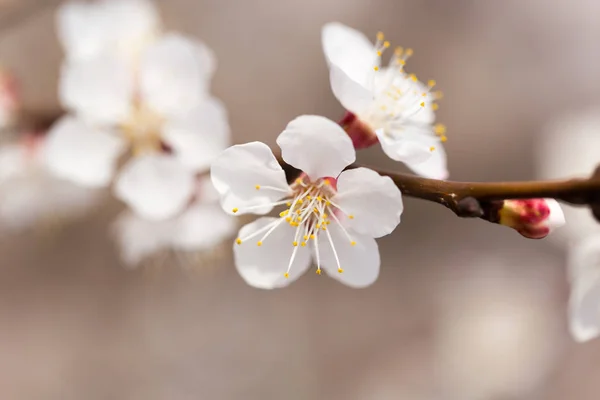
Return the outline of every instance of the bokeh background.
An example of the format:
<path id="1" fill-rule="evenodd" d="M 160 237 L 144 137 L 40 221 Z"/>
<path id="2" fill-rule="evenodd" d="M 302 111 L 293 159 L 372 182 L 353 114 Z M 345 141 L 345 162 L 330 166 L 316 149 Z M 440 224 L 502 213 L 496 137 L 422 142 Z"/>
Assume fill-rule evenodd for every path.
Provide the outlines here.
<path id="1" fill-rule="evenodd" d="M 49 224 L 0 241 L 0 399 L 118 400 L 267 399 L 556 400 L 560 399 L 597 400 L 600 389 L 600 340 L 577 345 L 568 334 L 566 308 L 568 296 L 564 252 L 549 241 L 527 241 L 511 230 L 477 220 L 460 220 L 438 205 L 406 199 L 402 223 L 393 235 L 380 239 L 383 263 L 380 279 L 368 289 L 353 290 L 311 273 L 284 290 L 264 292 L 246 286 L 234 269 L 228 245 L 192 263 L 157 260 L 151 268 L 124 269 L 106 229 L 122 207 L 108 198 L 88 219 L 69 224 Z M 320 43 L 320 27 L 334 19 L 374 35 L 381 29 L 393 44 L 416 49 L 407 69 L 423 79 L 435 78 L 445 95 L 437 118 L 449 127 L 448 153 L 451 178 L 458 180 L 518 180 L 534 178 L 534 153 L 548 121 L 564 113 L 600 103 L 600 3 L 596 0 L 327 0 L 159 0 L 166 27 L 198 37 L 214 49 L 220 62 L 212 89 L 227 105 L 236 143 L 259 139 L 271 144 L 287 122 L 297 115 L 311 112 L 337 119 L 344 112 L 331 93 Z M 58 0 L 0 0 L 0 61 L 19 73 L 28 109 L 47 113 L 57 110 L 56 87 L 62 54 L 54 33 L 54 13 Z M 358 155 L 361 162 L 382 167 L 402 169 L 399 165 L 382 159 L 376 147 Z"/>

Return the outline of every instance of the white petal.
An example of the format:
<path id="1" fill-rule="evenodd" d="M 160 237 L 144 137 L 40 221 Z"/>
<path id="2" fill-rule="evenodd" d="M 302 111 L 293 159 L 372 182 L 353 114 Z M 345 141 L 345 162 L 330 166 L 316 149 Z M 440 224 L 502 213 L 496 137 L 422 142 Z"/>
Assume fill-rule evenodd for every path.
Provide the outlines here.
<path id="1" fill-rule="evenodd" d="M 226 111 L 222 103 L 215 98 L 211 98 L 182 115 L 167 121 L 164 130 L 163 138 L 173 149 L 177 158 L 183 163 L 194 170 L 201 171 L 209 168 L 211 162 L 222 152 L 226 149 L 230 141 L 230 130 Z"/>
<path id="2" fill-rule="evenodd" d="M 581 342 L 592 339 L 600 335 L 600 235 L 596 235 L 588 238 L 579 243 L 571 249 L 569 256 L 569 267 L 571 278 L 571 294 L 569 307 L 570 313 L 570 325 L 571 331 L 575 339 Z"/>
<path id="3" fill-rule="evenodd" d="M 57 13 L 57 25 L 58 37 L 66 52 L 67 57 L 71 59 L 82 59 L 96 56 L 105 50 L 112 41 L 113 31 L 106 25 L 109 21 L 105 17 L 102 11 L 102 7 L 97 4 L 92 4 L 80 2 L 67 2 L 60 6 Z"/>
<path id="4" fill-rule="evenodd" d="M 384 131 L 380 130 L 375 131 L 383 150 L 391 159 L 405 163 L 408 167 L 416 173 L 427 178 L 438 179 L 447 179 L 448 175 L 446 153 L 439 139 L 428 132 L 406 128 L 407 129 L 395 133 L 393 137 Z"/>
<path id="5" fill-rule="evenodd" d="M 351 139 L 339 125 L 324 117 L 312 115 L 303 115 L 291 121 L 276 140 L 282 151 L 282 157 L 287 163 L 304 172 L 313 179 L 328 177 L 337 177 L 343 169 L 355 161 L 356 155 Z"/>
<path id="6" fill-rule="evenodd" d="M 374 46 L 366 36 L 360 32 L 337 22 L 325 24 L 322 30 L 322 43 L 325 56 L 330 66 L 335 65 L 345 72 L 349 77 L 360 85 L 367 87 L 371 83 L 374 72 L 374 68 L 378 63 L 377 55 Z"/>
<path id="7" fill-rule="evenodd" d="M 146 103 L 156 111 L 169 115 L 181 113 L 196 107 L 204 98 L 208 96 L 209 82 L 214 71 L 216 62 L 212 51 L 207 46 L 200 42 L 193 41 L 177 34 L 168 34 L 148 49 L 143 56 L 140 73 L 141 94 Z"/>
<path id="8" fill-rule="evenodd" d="M 121 214 L 113 225 L 113 231 L 120 249 L 120 255 L 123 261 L 130 266 L 134 266 L 148 257 L 162 250 L 170 247 L 171 239 L 176 232 L 176 222 L 172 219 L 161 221 L 151 221 L 143 218 L 130 211 Z"/>
<path id="9" fill-rule="evenodd" d="M 346 213 L 354 218 L 343 218 L 344 225 L 361 234 L 376 238 L 386 235 L 392 232 L 400 222 L 403 206 L 401 192 L 390 178 L 381 176 L 374 171 L 366 168 L 358 168 L 342 172 L 337 181 L 337 193 L 333 200 Z"/>
<path id="10" fill-rule="evenodd" d="M 354 113 L 361 113 L 374 101 L 373 93 L 368 89 L 352 79 L 341 69 L 335 65 L 331 65 L 330 70 L 330 81 L 332 92 L 345 109 Z"/>
<path id="11" fill-rule="evenodd" d="M 545 199 L 550 210 L 550 215 L 547 222 L 547 225 L 550 229 L 550 231 L 554 231 L 557 228 L 565 225 L 566 221 L 564 213 L 561 206 L 555 199 L 549 198 Z"/>
<path id="12" fill-rule="evenodd" d="M 79 119 L 67 116 L 59 120 L 50 130 L 46 139 L 45 156 L 45 162 L 50 170 L 58 176 L 78 184 L 91 187 L 100 187 L 108 185 L 112 178 L 117 160 L 126 147 L 126 142 L 111 131 L 92 128 Z"/>
<path id="13" fill-rule="evenodd" d="M 26 167 L 27 161 L 27 150 L 23 145 L 17 144 L 11 144 L 0 147 L 0 183 L 18 174 Z"/>
<path id="14" fill-rule="evenodd" d="M 308 269 L 311 259 L 311 254 L 307 247 L 294 247 L 292 244 L 294 240 L 296 230 L 284 222 L 263 242 L 262 246 L 257 246 L 257 241 L 261 239 L 262 234 L 239 245 L 234 244 L 234 255 L 236 268 L 246 283 L 254 287 L 264 289 L 272 289 L 286 286 L 298 278 Z M 242 227 L 237 237 L 243 238 L 279 219 L 264 217 Z M 285 278 L 284 275 L 290 262 L 294 248 L 297 249 L 296 255 L 289 274 L 289 278 Z"/>
<path id="15" fill-rule="evenodd" d="M 177 227 L 174 233 L 173 242 L 176 247 L 186 251 L 191 251 L 208 249 L 233 236 L 236 229 L 235 219 L 229 215 L 224 213 L 218 203 L 210 204 L 197 202 L 177 218 Z"/>
<path id="16" fill-rule="evenodd" d="M 157 10 L 149 0 L 105 0 L 100 2 L 91 3 L 73 2 L 66 3 L 59 8 L 57 16 L 57 25 L 58 35 L 69 59 L 84 59 L 94 57 L 107 51 L 121 50 L 131 52 L 135 52 L 142 44 L 156 33 L 159 27 L 159 18 Z"/>
<path id="17" fill-rule="evenodd" d="M 319 233 L 318 240 L 319 253 L 322 267 L 328 275 L 350 287 L 359 288 L 368 286 L 375 282 L 379 274 L 380 264 L 380 257 L 377 243 L 373 238 L 352 232 L 349 232 L 356 243 L 353 247 L 350 242 L 339 227 L 333 223 L 327 227 L 332 239 L 343 273 L 338 273 L 338 264 L 325 230 Z"/>
<path id="18" fill-rule="evenodd" d="M 427 161 L 420 163 L 407 163 L 407 165 L 412 171 L 421 176 L 433 179 L 446 180 L 449 176 L 449 172 L 447 166 L 447 157 L 443 146 L 438 141 L 437 145 L 432 143 L 432 147 L 436 148 L 431 152 L 431 156 Z"/>
<path id="19" fill-rule="evenodd" d="M 289 190 L 285 174 L 269 147 L 265 144 L 260 142 L 253 142 L 245 144 L 233 146 L 224 151 L 213 163 L 211 167 L 211 178 L 214 185 L 221 196 L 221 203 L 226 212 L 231 212 L 234 207 L 239 209 L 238 214 L 246 213 L 243 208 L 263 204 L 268 204 L 284 198 Z M 267 207 L 263 209 L 250 211 L 256 214 L 263 214 L 270 211 L 273 207 Z M 277 188 L 277 190 L 262 188 L 267 186 Z M 257 190 L 255 185 L 260 185 L 261 189 Z M 232 201 L 240 201 L 236 204 L 232 204 Z"/>
<path id="20" fill-rule="evenodd" d="M 151 220 L 159 220 L 172 217 L 183 210 L 190 200 L 194 192 L 195 179 L 193 173 L 172 156 L 160 154 L 161 155 L 147 155 L 131 160 L 123 169 L 115 184 L 115 195 L 127 204 L 142 217 Z"/>
<path id="21" fill-rule="evenodd" d="M 112 30 L 114 41 L 110 46 L 114 46 L 123 52 L 128 53 L 137 53 L 144 44 L 145 44 L 160 31 L 160 19 L 158 11 L 153 2 L 146 0 L 109 0 L 102 3 L 104 17 L 110 25 L 106 30 Z"/>
<path id="22" fill-rule="evenodd" d="M 125 63 L 112 56 L 101 56 L 89 60 L 68 62 L 62 66 L 59 93 L 61 102 L 67 108 L 75 112 L 81 117 L 89 121 L 101 123 L 117 123 L 125 119 L 129 114 L 133 100 L 134 86 L 134 81 L 130 71 Z"/>

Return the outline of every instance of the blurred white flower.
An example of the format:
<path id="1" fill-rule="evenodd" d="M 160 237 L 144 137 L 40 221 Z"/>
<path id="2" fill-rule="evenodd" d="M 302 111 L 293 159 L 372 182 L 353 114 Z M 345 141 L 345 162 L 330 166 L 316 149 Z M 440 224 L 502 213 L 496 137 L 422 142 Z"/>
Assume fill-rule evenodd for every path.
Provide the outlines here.
<path id="1" fill-rule="evenodd" d="M 94 2 L 82 2 L 78 1 L 63 3 L 57 13 L 57 28 L 59 39 L 69 60 L 81 60 L 93 58 L 99 55 L 109 53 L 117 54 L 125 59 L 135 59 L 147 43 L 157 36 L 160 31 L 160 20 L 158 11 L 150 0 L 99 0 Z"/>
<path id="2" fill-rule="evenodd" d="M 357 148 L 366 147 L 379 141 L 384 152 L 392 159 L 403 162 L 416 173 L 431 178 L 444 179 L 448 177 L 445 152 L 441 143 L 446 140 L 446 128 L 440 124 L 433 126 L 437 104 L 433 101 L 441 97 L 441 93 L 430 91 L 436 84 L 431 79 L 426 86 L 420 82 L 414 74 L 407 74 L 404 70 L 405 61 L 413 54 L 412 49 L 396 48 L 388 67 L 381 67 L 381 55 L 389 45 L 382 33 L 378 34 L 376 43 L 372 44 L 362 33 L 339 23 L 327 23 L 322 30 L 322 45 L 330 70 L 330 80 L 333 93 L 343 106 L 350 112 L 342 122 Z"/>
<path id="3" fill-rule="evenodd" d="M 10 126 L 14 119 L 20 105 L 20 101 L 18 91 L 16 79 L 9 71 L 1 67 L 0 68 L 0 131 Z"/>
<path id="4" fill-rule="evenodd" d="M 50 131 L 46 156 L 49 167 L 57 175 L 84 186 L 97 187 L 106 186 L 111 182 L 118 159 L 129 148 L 135 157 L 126 164 L 117 179 L 114 189 L 116 196 L 133 208 L 143 219 L 156 220 L 174 217 L 188 204 L 193 193 L 197 174 L 207 170 L 212 159 L 229 144 L 229 128 L 225 109 L 221 102 L 209 95 L 209 83 L 215 69 L 213 52 L 203 44 L 176 34 L 165 34 L 143 49 L 138 67 L 134 71 L 129 64 L 113 54 L 104 53 L 84 59 L 67 61 L 63 66 L 59 93 L 63 105 L 72 112 L 56 123 Z"/>
<path id="5" fill-rule="evenodd" d="M 197 189 L 195 198 L 179 215 L 165 220 L 155 221 L 144 219 L 130 211 L 123 212 L 118 218 L 114 225 L 114 231 L 120 250 L 121 258 L 128 266 L 133 267 L 163 250 L 171 250 L 183 253 L 209 250 L 234 234 L 236 226 L 234 219 L 225 213 L 216 201 L 215 191 L 208 178 L 204 178 Z"/>
<path id="6" fill-rule="evenodd" d="M 380 260 L 378 246 L 374 239 L 389 234 L 399 223 L 403 207 L 401 193 L 389 177 L 384 177 L 364 167 L 341 172 L 355 160 L 355 151 L 349 137 L 339 125 L 323 117 L 305 115 L 292 120 L 277 139 L 285 162 L 302 171 L 302 175 L 289 186 L 284 172 L 268 146 L 257 141 L 229 148 L 216 159 L 211 168 L 211 175 L 214 186 L 220 194 L 223 207 L 227 212 L 265 214 L 277 206 L 288 206 L 279 214 L 280 218 L 263 217 L 243 227 L 234 246 L 235 263 L 240 274 L 247 283 L 258 288 L 269 289 L 286 286 L 307 271 L 314 257 L 319 275 L 322 269 L 329 275 L 349 286 L 364 287 L 374 282 L 379 274 Z"/>
<path id="7" fill-rule="evenodd" d="M 570 324 L 570 330 L 573 336 L 577 341 L 582 342 L 597 338 L 600 334 L 600 234 L 594 234 L 572 245 L 569 254 L 568 263 L 571 286 L 571 292 L 569 308 Z"/>
<path id="8" fill-rule="evenodd" d="M 72 218 L 81 216 L 99 203 L 100 197 L 98 191 L 77 186 L 72 183 L 58 179 L 48 172 L 43 162 L 43 155 L 45 143 L 42 136 L 28 135 L 21 142 L 0 146 L 0 228 L 9 231 L 21 230 L 30 227 L 39 222 L 57 219 Z"/>

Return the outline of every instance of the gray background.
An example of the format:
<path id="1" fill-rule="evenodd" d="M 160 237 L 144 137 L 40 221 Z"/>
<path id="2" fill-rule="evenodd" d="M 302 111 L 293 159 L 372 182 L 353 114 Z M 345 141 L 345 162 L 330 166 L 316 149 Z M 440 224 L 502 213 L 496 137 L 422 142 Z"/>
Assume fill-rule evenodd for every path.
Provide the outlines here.
<path id="1" fill-rule="evenodd" d="M 547 241 L 527 241 L 511 230 L 476 220 L 459 220 L 440 206 L 408 199 L 402 223 L 393 235 L 380 240 L 384 268 L 377 283 L 365 290 L 351 290 L 329 279 L 310 274 L 283 291 L 265 292 L 246 287 L 233 268 L 228 246 L 186 268 L 171 259 L 156 260 L 151 268 L 128 271 L 121 266 L 106 227 L 122 207 L 109 199 L 86 220 L 70 224 L 40 225 L 31 231 L 0 241 L 0 399 L 174 399 L 409 399 L 414 400 L 597 399 L 600 388 L 600 341 L 577 346 L 568 335 L 566 313 L 568 292 L 562 251 Z M 215 50 L 220 64 L 212 88 L 228 107 L 236 143 L 259 139 L 271 144 L 288 121 L 299 114 L 315 113 L 338 119 L 343 111 L 329 90 L 328 76 L 320 45 L 320 27 L 335 19 L 374 35 L 381 29 L 394 44 L 416 49 L 407 69 L 423 79 L 435 78 L 445 95 L 437 118 L 449 127 L 448 153 L 451 178 L 459 180 L 497 180 L 528 179 L 534 176 L 533 150 L 543 137 L 543 124 L 561 113 L 600 102 L 600 2 L 593 0 L 481 0 L 339 0 L 319 1 L 165 0 L 159 3 L 167 28 L 199 37 Z M 57 109 L 56 85 L 61 53 L 54 34 L 54 1 L 0 0 L 0 62 L 19 71 L 28 108 L 44 112 Z M 387 168 L 403 168 L 382 158 L 377 147 L 359 154 L 359 161 Z"/>

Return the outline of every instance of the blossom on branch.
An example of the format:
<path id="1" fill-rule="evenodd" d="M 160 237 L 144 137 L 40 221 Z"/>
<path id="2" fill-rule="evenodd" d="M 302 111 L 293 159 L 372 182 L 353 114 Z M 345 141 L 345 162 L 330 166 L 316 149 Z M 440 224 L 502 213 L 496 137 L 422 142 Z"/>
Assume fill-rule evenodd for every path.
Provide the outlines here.
<path id="1" fill-rule="evenodd" d="M 433 125 L 435 118 L 434 112 L 438 106 L 435 101 L 441 97 L 441 93 L 432 91 L 436 81 L 431 80 L 426 84 L 421 83 L 414 74 L 405 73 L 404 66 L 406 61 L 413 53 L 412 49 L 396 48 L 388 66 L 381 66 L 381 57 L 390 44 L 384 37 L 383 33 L 379 33 L 375 45 L 360 32 L 339 23 L 330 23 L 325 25 L 322 31 L 322 44 L 329 67 L 331 87 L 334 95 L 347 110 L 348 114 L 341 122 L 357 148 L 367 147 L 379 141 L 383 150 L 390 158 L 404 163 L 417 174 L 430 178 L 444 179 L 448 177 L 445 152 L 442 143 L 446 141 L 446 127 L 440 124 Z"/>
<path id="2" fill-rule="evenodd" d="M 374 282 L 379 274 L 380 260 L 378 246 L 374 239 L 391 233 L 399 223 L 403 207 L 401 193 L 389 177 L 383 177 L 368 168 L 344 169 L 355 161 L 355 150 L 351 140 L 339 125 L 323 117 L 307 115 L 292 120 L 277 139 L 284 161 L 303 173 L 289 185 L 286 179 L 286 175 L 268 146 L 259 142 L 236 145 L 224 151 L 212 164 L 211 173 L 213 184 L 221 196 L 221 203 L 225 211 L 234 214 L 250 213 L 264 215 L 279 206 L 283 207 L 278 218 L 263 217 L 243 227 L 234 246 L 235 264 L 240 274 L 247 283 L 258 288 L 269 289 L 286 286 L 307 271 L 313 259 L 316 264 L 318 275 L 323 272 L 351 287 L 364 287 Z"/>

